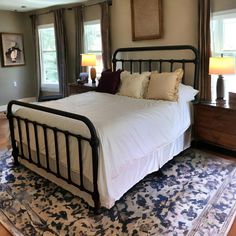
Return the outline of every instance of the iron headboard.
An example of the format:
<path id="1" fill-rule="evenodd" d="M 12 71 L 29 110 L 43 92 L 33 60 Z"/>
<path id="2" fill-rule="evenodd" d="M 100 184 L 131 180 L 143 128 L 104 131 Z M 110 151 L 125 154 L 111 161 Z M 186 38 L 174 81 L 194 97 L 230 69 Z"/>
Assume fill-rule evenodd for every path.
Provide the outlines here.
<path id="1" fill-rule="evenodd" d="M 199 71 L 199 55 L 198 50 L 194 47 L 190 45 L 175 45 L 171 46 L 161 46 L 143 47 L 121 48 L 118 49 L 114 52 L 112 61 L 113 65 L 113 69 L 114 71 L 118 69 L 119 62 L 122 66 L 119 68 L 123 70 L 128 67 L 128 70 L 132 73 L 136 71 L 140 73 L 145 70 L 143 70 L 144 67 L 147 72 L 148 71 L 158 70 L 161 74 L 161 72 L 166 71 L 172 72 L 176 63 L 180 64 L 185 72 L 186 64 L 190 64 L 194 65 L 193 72 L 194 73 L 193 78 L 193 88 L 197 88 L 198 83 Z M 188 51 L 192 52 L 192 58 L 169 58 L 171 57 L 166 58 L 158 57 L 160 51 L 169 51 L 167 52 L 174 51 L 176 53 L 180 51 Z M 137 53 L 142 52 L 149 52 L 153 52 L 157 51 L 154 58 L 136 59 L 138 58 L 122 58 L 122 54 L 128 52 L 135 52 L 137 57 Z M 168 70 L 166 64 L 168 64 Z M 182 81 L 184 82 L 185 77 Z M 121 57 L 118 57 L 119 54 Z M 164 65 L 165 63 L 165 69 Z"/>

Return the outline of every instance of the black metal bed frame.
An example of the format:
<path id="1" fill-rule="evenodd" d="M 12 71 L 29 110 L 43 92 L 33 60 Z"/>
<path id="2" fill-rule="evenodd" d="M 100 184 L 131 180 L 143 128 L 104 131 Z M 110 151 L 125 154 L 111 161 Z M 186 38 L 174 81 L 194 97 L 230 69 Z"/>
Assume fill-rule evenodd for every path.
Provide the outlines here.
<path id="1" fill-rule="evenodd" d="M 18 157 L 25 160 L 50 173 L 85 192 L 92 196 L 94 203 L 95 212 L 100 208 L 99 194 L 97 180 L 98 182 L 98 165 L 99 159 L 98 152 L 99 140 L 94 125 L 87 117 L 38 105 L 26 103 L 18 101 L 10 101 L 8 105 L 7 118 L 8 116 L 12 146 L 12 153 L 15 165 L 19 164 Z M 131 73 L 133 72 L 133 63 L 139 63 L 139 71 L 141 74 L 143 63 L 148 63 L 150 72 L 152 68 L 152 63 L 159 63 L 158 70 L 162 73 L 162 65 L 164 61 L 170 64 L 170 71 L 172 71 L 174 63 L 181 63 L 184 70 L 186 63 L 192 63 L 195 65 L 194 72 L 194 88 L 197 84 L 198 74 L 198 65 L 199 58 L 197 49 L 191 46 L 185 45 L 178 45 L 176 46 L 164 46 L 150 47 L 128 48 L 121 48 L 116 50 L 113 56 L 112 63 L 113 61 L 113 70 L 116 70 L 118 62 L 121 62 L 123 70 L 125 63 L 128 63 Z M 42 123 L 34 121 L 15 115 L 12 108 L 15 105 L 41 111 L 59 116 L 68 118 L 82 122 L 86 125 L 90 133 L 90 137 L 85 137 L 80 134 L 76 134 Z M 117 54 L 124 52 L 160 51 L 164 50 L 188 50 L 192 51 L 194 55 L 194 59 L 117 59 Z M 93 184 L 93 192 L 84 186 L 84 174 L 82 151 L 83 147 L 82 142 L 88 142 L 91 147 L 92 153 L 92 162 Z M 77 141 L 79 157 L 78 156 L 79 168 L 80 184 L 74 182 L 71 177 L 71 163 L 69 139 L 70 137 L 74 137 Z M 59 149 L 58 142 L 58 138 L 59 134 L 63 134 L 65 138 L 65 143 L 67 159 L 67 178 L 63 177 L 60 171 Z M 50 166 L 50 160 L 48 146 L 49 146 L 48 135 L 49 130 L 53 132 L 55 147 L 56 167 L 56 171 L 53 171 Z M 40 126 L 43 131 L 44 144 L 45 152 L 46 164 L 43 165 L 40 160 L 39 141 L 38 131 Z M 34 141 L 36 149 L 36 162 L 31 156 L 31 144 L 32 140 L 30 138 L 30 125 L 33 127 Z M 23 129 L 26 136 L 27 153 L 27 157 L 24 152 L 22 137 Z M 16 133 L 17 131 L 19 140 L 16 140 Z"/>

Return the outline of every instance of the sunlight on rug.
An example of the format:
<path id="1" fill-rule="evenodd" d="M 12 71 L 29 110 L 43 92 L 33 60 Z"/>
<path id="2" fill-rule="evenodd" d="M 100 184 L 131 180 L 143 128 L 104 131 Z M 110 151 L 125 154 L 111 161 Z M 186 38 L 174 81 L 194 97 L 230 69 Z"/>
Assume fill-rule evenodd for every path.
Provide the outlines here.
<path id="1" fill-rule="evenodd" d="M 0 153 L 0 176 L 1 180 L 0 189 L 0 222 L 14 235 L 122 235 L 220 235 L 226 235 L 234 218 L 236 209 L 236 161 L 227 160 L 193 149 L 188 149 L 168 163 L 159 171 L 148 176 L 136 185 L 121 198 L 111 210 L 105 210 L 101 215 L 94 215 L 92 211 L 84 201 L 30 171 L 22 166 L 16 168 L 13 164 L 10 152 Z"/>

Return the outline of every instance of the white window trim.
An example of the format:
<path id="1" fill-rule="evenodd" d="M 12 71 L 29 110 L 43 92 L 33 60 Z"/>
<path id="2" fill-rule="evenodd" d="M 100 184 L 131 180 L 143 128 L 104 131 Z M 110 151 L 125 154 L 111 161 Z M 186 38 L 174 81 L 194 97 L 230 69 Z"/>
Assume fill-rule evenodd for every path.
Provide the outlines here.
<path id="1" fill-rule="evenodd" d="M 84 33 L 84 51 L 85 53 L 89 53 L 97 55 L 102 55 L 102 45 L 101 48 L 101 50 L 88 50 L 86 37 Z M 96 20 L 85 21 L 84 24 L 84 28 L 89 25 L 99 24 L 100 26 L 100 30 L 101 36 L 102 37 L 101 27 L 101 21 L 100 19 L 96 19 Z M 97 67 L 97 77 L 100 77 L 102 72 L 102 67 L 99 71 Z M 90 70 L 90 67 L 86 68 L 89 70 Z M 103 39 L 101 38 L 101 41 L 102 40 Z M 102 42 L 102 41 L 101 42 L 101 44 L 103 43 Z"/>
<path id="2" fill-rule="evenodd" d="M 232 9 L 228 10 L 222 11 L 212 13 L 212 20 L 221 20 L 225 19 L 236 18 L 236 9 Z M 236 54 L 236 50 L 223 49 L 223 48 L 219 51 L 221 52 L 215 51 L 213 49 L 214 53 L 219 54 L 224 53 L 225 55 Z M 223 42 L 223 37 L 222 39 L 223 34 L 222 31 L 220 35 L 218 35 L 219 37 L 218 41 Z M 223 26 L 222 25 L 221 30 L 223 30 Z M 212 38 L 214 38 L 213 36 Z"/>
<path id="3" fill-rule="evenodd" d="M 43 83 L 41 80 L 41 88 L 43 91 L 50 92 L 58 92 L 59 90 L 59 80 L 57 83 L 53 83 L 49 84 L 50 83 Z M 39 25 L 38 28 L 38 33 L 40 29 L 54 28 L 55 31 L 55 29 L 54 25 L 52 22 L 51 24 L 47 24 Z M 40 43 L 39 44 L 40 64 L 40 71 L 41 75 L 43 73 L 43 69 L 41 68 L 42 62 L 42 56 L 41 52 Z M 57 49 L 56 51 L 56 56 L 57 54 Z M 40 37 L 39 40 L 40 42 Z M 39 36 L 39 33 L 38 34 Z"/>
<path id="4" fill-rule="evenodd" d="M 216 18 L 223 18 L 223 17 L 225 18 L 223 19 L 228 18 L 236 17 L 236 9 L 229 9 L 231 10 L 227 10 L 215 12 L 212 13 L 213 19 Z"/>

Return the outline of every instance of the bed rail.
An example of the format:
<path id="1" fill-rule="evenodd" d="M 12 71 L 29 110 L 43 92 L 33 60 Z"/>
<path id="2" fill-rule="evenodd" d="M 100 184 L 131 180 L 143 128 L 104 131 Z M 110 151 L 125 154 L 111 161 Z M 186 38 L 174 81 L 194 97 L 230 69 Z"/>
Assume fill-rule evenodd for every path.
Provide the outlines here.
<path id="1" fill-rule="evenodd" d="M 95 128 L 91 121 L 87 117 L 71 113 L 50 108 L 28 103 L 13 100 L 9 102 L 7 110 L 7 116 L 9 120 L 9 124 L 12 144 L 12 154 L 14 158 L 15 165 L 19 164 L 18 156 L 19 157 L 40 168 L 73 185 L 91 195 L 94 202 L 95 211 L 100 208 L 99 194 L 97 181 L 98 179 L 98 152 L 99 140 L 97 136 Z M 46 124 L 34 121 L 15 115 L 13 111 L 13 107 L 14 105 L 42 111 L 43 112 L 50 113 L 59 116 L 64 117 L 83 122 L 87 127 L 90 133 L 90 137 L 85 137 L 79 134 L 75 134 L 65 130 L 59 129 Z M 87 189 L 84 185 L 83 166 L 82 146 L 82 141 L 90 144 L 92 151 L 92 155 L 93 191 Z M 70 137 L 74 137 L 77 141 L 79 157 L 78 155 L 79 166 L 80 184 L 74 182 L 71 176 L 71 162 L 69 141 Z M 65 139 L 65 144 L 67 163 L 67 178 L 63 177 L 60 171 L 59 159 L 58 134 L 63 134 Z M 53 134 L 55 147 L 56 172 L 50 167 L 49 152 L 48 148 L 49 144 L 48 134 L 50 130 Z M 41 126 L 43 133 L 46 162 L 45 164 L 41 163 L 40 157 L 39 136 L 38 131 Z M 30 124 L 33 131 L 36 152 L 36 157 L 34 160 L 31 155 L 31 147 L 30 130 L 29 128 Z M 26 135 L 27 145 L 27 153 L 26 155 L 23 147 L 22 134 L 24 131 Z M 15 130 L 17 130 L 19 136 L 19 140 L 16 139 Z"/>

